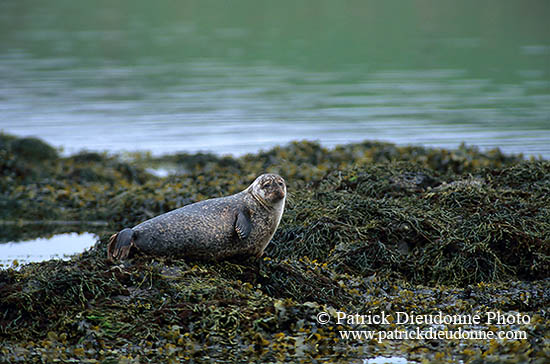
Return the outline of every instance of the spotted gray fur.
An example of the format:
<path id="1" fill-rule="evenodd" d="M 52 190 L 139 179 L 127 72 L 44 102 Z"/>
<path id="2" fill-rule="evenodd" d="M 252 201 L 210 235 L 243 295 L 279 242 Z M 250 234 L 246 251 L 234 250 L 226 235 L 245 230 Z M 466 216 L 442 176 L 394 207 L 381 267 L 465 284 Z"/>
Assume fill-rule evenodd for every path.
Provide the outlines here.
<path id="1" fill-rule="evenodd" d="M 197 202 L 155 217 L 129 229 L 125 229 L 111 237 L 108 248 L 108 257 L 113 261 L 127 258 L 132 247 L 146 254 L 208 260 L 221 260 L 236 256 L 253 256 L 260 257 L 273 236 L 280 222 L 283 213 L 286 197 L 286 186 L 283 178 L 275 174 L 262 174 L 247 189 L 234 195 Z"/>

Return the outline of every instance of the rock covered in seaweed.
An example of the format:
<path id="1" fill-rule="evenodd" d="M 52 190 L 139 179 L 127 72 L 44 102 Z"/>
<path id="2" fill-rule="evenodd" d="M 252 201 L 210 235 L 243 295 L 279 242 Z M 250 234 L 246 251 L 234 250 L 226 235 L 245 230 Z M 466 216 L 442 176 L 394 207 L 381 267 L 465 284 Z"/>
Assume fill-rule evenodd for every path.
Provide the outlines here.
<path id="1" fill-rule="evenodd" d="M 123 265 L 111 265 L 105 260 L 107 234 L 103 233 L 96 247 L 68 261 L 51 261 L 26 265 L 17 270 L 0 270 L 0 356 L 4 361 L 23 362 L 33 359 L 45 361 L 191 362 L 213 358 L 228 361 L 254 360 L 263 362 L 327 360 L 346 363 L 378 355 L 405 357 L 409 359 L 470 362 L 497 361 L 548 362 L 550 315 L 549 230 L 550 162 L 537 160 L 525 161 L 519 156 L 506 156 L 497 151 L 483 153 L 465 146 L 453 151 L 367 142 L 326 149 L 315 143 L 301 142 L 240 158 L 186 155 L 155 158 L 141 154 L 128 163 L 115 156 L 88 154 L 48 160 L 42 169 L 33 160 L 24 162 L 31 174 L 12 173 L 24 164 L 12 149 L 2 149 L 11 164 L 0 172 L 2 218 L 65 219 L 110 221 L 112 231 L 195 201 L 242 191 L 253 177 L 267 168 L 285 176 L 291 190 L 285 215 L 259 269 L 247 261 L 207 263 L 170 259 L 138 257 Z M 527 340 L 405 340 L 389 341 L 343 340 L 338 331 L 357 329 L 349 325 L 320 325 L 315 319 L 320 310 L 333 315 L 338 310 L 353 313 L 411 311 L 422 313 L 468 314 L 489 309 L 505 313 L 518 312 L 530 316 L 531 324 L 500 328 L 526 331 Z M 146 168 L 170 162 L 184 173 L 161 178 L 146 173 Z M 389 329 L 383 325 L 369 325 L 360 329 L 379 331 Z"/>

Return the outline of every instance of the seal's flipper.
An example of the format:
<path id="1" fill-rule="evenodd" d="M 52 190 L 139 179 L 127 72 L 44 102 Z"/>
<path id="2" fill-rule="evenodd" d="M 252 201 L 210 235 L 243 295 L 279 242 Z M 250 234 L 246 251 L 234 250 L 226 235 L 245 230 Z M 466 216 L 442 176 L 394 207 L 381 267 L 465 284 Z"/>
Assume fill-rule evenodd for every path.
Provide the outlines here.
<path id="1" fill-rule="evenodd" d="M 250 219 L 243 211 L 239 211 L 235 224 L 235 230 L 240 239 L 243 240 L 247 238 L 251 232 L 252 226 Z"/>
<path id="2" fill-rule="evenodd" d="M 107 252 L 108 254 L 108 259 L 112 261 L 121 260 L 128 258 L 131 249 L 134 245 L 134 232 L 131 228 L 127 228 L 122 230 L 118 233 L 111 236 L 109 240 Z"/>

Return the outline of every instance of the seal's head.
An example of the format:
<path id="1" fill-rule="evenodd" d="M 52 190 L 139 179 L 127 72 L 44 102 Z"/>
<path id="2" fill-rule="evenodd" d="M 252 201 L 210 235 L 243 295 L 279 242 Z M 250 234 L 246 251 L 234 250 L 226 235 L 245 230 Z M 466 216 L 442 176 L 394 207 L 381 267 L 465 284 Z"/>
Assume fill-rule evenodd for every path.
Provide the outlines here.
<path id="1" fill-rule="evenodd" d="M 256 180 L 249 186 L 248 191 L 265 206 L 272 207 L 282 202 L 283 204 L 286 196 L 286 185 L 284 179 L 280 176 L 276 174 L 263 174 L 256 178 Z"/>

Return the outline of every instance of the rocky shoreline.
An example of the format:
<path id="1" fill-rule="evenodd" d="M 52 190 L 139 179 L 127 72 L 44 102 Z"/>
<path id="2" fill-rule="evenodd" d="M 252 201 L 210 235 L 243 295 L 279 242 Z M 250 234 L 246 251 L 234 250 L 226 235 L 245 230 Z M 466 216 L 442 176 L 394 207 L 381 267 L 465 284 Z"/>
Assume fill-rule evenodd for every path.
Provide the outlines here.
<path id="1" fill-rule="evenodd" d="M 53 260 L 0 271 L 0 359 L 4 362 L 199 362 L 208 360 L 278 362 L 356 362 L 381 355 L 444 362 L 548 362 L 550 356 L 550 161 L 504 155 L 497 150 L 485 152 L 464 145 L 453 151 L 370 142 L 345 145 L 328 150 L 313 142 L 298 142 L 238 158 L 208 154 L 178 154 L 155 158 L 147 154 L 113 155 L 85 151 L 65 158 L 40 140 L 0 134 L 0 218 L 3 222 L 0 241 L 4 242 L 68 231 L 93 231 L 101 237 L 92 249 L 67 261 Z M 231 194 L 245 188 L 259 173 L 275 172 L 287 179 L 289 196 L 281 224 L 262 261 L 208 263 L 138 256 L 124 264 L 109 264 L 105 258 L 105 247 L 109 234 L 159 214 L 199 200 Z M 356 330 L 379 332 L 435 329 L 431 324 L 338 323 L 336 313 L 385 314 L 395 319 L 398 311 L 423 315 L 523 314 L 530 322 L 474 325 L 447 325 L 437 330 L 524 331 L 526 339 L 344 339 L 341 331 Z M 51 221 L 93 221 L 92 226 L 47 223 Z M 175 172 L 159 178 L 150 171 L 164 167 Z M 23 230 L 17 222 L 22 220 L 39 222 Z M 319 324 L 318 313 L 327 313 L 331 322 Z"/>

